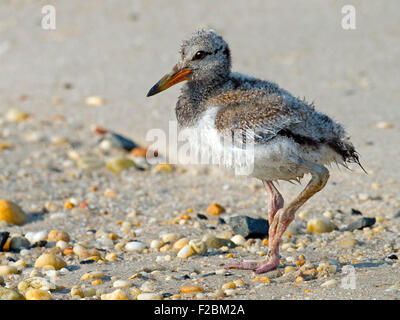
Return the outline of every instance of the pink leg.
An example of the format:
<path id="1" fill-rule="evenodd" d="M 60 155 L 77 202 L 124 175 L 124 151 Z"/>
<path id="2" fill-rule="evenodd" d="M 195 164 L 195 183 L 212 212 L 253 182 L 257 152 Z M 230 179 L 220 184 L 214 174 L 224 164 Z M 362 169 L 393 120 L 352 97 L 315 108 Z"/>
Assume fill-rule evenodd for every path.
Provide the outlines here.
<path id="1" fill-rule="evenodd" d="M 297 158 L 295 158 L 295 163 L 300 166 L 307 168 L 313 176 L 303 191 L 290 203 L 285 208 L 281 208 L 274 214 L 272 224 L 270 224 L 269 233 L 269 254 L 267 259 L 263 261 L 245 261 L 241 263 L 233 263 L 226 266 L 228 268 L 249 269 L 253 270 L 257 273 L 262 273 L 270 271 L 277 268 L 279 265 L 279 240 L 289 225 L 294 219 L 296 211 L 311 197 L 325 186 L 329 176 L 329 171 L 323 166 Z"/>
<path id="2" fill-rule="evenodd" d="M 242 262 L 234 262 L 226 264 L 224 268 L 235 269 L 254 270 L 258 270 L 261 268 L 266 269 L 264 268 L 270 269 L 262 272 L 266 272 L 275 269 L 279 264 L 279 254 L 277 249 L 273 250 L 275 251 L 270 251 L 270 253 L 266 259 L 260 260 L 246 260 Z M 268 216 L 269 225 L 272 225 L 275 215 L 279 209 L 283 207 L 284 199 L 271 181 L 263 180 L 263 183 L 266 188 L 269 195 Z M 273 240 L 274 233 L 269 232 L 269 244 Z"/>
<path id="3" fill-rule="evenodd" d="M 278 210 L 282 208 L 284 204 L 284 200 L 282 196 L 271 181 L 263 180 L 263 183 L 267 190 L 269 195 L 269 202 L 268 209 L 269 207 L 268 214 L 268 218 L 269 226 L 271 226 L 273 222 L 275 215 L 278 211 Z M 271 240 L 274 235 L 274 232 L 271 233 L 271 228 L 269 231 L 269 240 Z"/>

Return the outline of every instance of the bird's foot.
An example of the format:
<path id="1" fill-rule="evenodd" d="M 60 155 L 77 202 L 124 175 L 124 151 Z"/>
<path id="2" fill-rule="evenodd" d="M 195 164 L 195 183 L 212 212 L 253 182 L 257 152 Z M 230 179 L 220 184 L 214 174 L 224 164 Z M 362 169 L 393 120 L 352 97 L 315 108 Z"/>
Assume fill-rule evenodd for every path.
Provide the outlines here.
<path id="1" fill-rule="evenodd" d="M 224 268 L 229 269 L 233 269 L 252 270 L 256 273 L 258 274 L 263 273 L 274 270 L 279 266 L 279 257 L 273 257 L 275 256 L 262 260 L 246 260 L 242 262 L 233 262 L 227 263 L 224 267 Z"/>
<path id="2" fill-rule="evenodd" d="M 259 261 L 255 260 L 245 260 L 242 262 L 230 262 L 224 265 L 224 268 L 227 269 L 234 269 L 251 270 L 255 270 L 259 268 L 262 264 L 266 262 L 266 260 Z"/>
<path id="3" fill-rule="evenodd" d="M 257 268 L 257 269 L 253 271 L 258 274 L 259 274 L 271 271 L 277 269 L 279 265 L 279 257 L 271 257 Z"/>

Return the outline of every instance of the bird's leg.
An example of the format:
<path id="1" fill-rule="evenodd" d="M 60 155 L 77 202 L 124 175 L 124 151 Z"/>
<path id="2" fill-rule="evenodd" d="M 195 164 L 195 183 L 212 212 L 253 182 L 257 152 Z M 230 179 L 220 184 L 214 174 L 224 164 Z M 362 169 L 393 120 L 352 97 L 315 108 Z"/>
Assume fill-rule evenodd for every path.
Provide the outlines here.
<path id="1" fill-rule="evenodd" d="M 325 186 L 329 177 L 329 172 L 325 167 L 299 158 L 294 159 L 296 165 L 307 168 L 310 172 L 312 176 L 308 184 L 298 196 L 284 208 L 279 208 L 275 214 L 269 228 L 269 253 L 267 259 L 260 261 L 245 261 L 241 263 L 233 263 L 226 265 L 226 268 L 247 269 L 253 270 L 257 273 L 264 273 L 276 269 L 279 265 L 279 241 L 288 226 L 294 219 L 296 211 L 311 197 Z"/>
<path id="2" fill-rule="evenodd" d="M 263 273 L 277 268 L 279 264 L 279 241 L 290 223 L 294 220 L 296 211 L 311 197 L 325 186 L 329 177 L 329 171 L 323 166 L 307 161 L 300 159 L 296 159 L 296 164 L 307 168 L 310 172 L 312 176 L 310 181 L 301 193 L 291 202 L 285 207 L 278 210 L 270 227 L 269 232 L 271 236 L 269 242 L 269 260 L 265 263 L 254 270 L 257 273 Z"/>
<path id="3" fill-rule="evenodd" d="M 263 179 L 263 183 L 267 190 L 269 195 L 268 214 L 268 218 L 269 226 L 271 226 L 273 222 L 275 214 L 276 214 L 278 210 L 282 208 L 284 204 L 284 200 L 282 196 L 274 185 L 272 181 L 264 180 Z M 271 234 L 269 231 L 269 236 L 271 236 Z"/>
<path id="4" fill-rule="evenodd" d="M 271 225 L 274 219 L 274 217 L 278 210 L 283 207 L 284 201 L 282 196 L 271 181 L 263 180 L 263 183 L 266 188 L 269 195 L 269 204 L 268 217 L 269 225 Z M 236 262 L 228 263 L 224 268 L 230 268 L 251 270 L 255 270 L 266 264 L 266 263 L 270 261 L 264 260 L 246 260 L 242 262 Z M 269 233 L 269 240 L 271 240 L 271 233 Z M 278 257 L 278 264 L 279 262 L 279 255 Z"/>

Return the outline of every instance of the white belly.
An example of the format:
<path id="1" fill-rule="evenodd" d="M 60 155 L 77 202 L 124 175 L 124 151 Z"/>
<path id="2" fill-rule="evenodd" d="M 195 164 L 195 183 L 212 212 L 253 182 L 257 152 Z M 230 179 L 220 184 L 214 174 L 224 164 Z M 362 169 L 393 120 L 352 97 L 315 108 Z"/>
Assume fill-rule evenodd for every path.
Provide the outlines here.
<path id="1" fill-rule="evenodd" d="M 215 126 L 215 117 L 220 107 L 214 107 L 206 111 L 198 122 L 196 126 L 184 130 L 180 132 L 181 141 L 187 144 L 186 147 L 187 161 L 193 164 L 212 165 L 216 165 L 222 168 L 232 171 L 236 175 L 245 175 L 267 180 L 290 180 L 300 178 L 309 171 L 307 169 L 298 166 L 291 161 L 291 155 L 295 155 L 312 162 L 320 164 L 325 164 L 339 160 L 337 154 L 328 148 L 324 147 L 317 149 L 305 146 L 300 146 L 292 140 L 282 136 L 278 136 L 264 144 L 250 145 L 246 145 L 246 149 L 241 148 L 221 137 Z"/>

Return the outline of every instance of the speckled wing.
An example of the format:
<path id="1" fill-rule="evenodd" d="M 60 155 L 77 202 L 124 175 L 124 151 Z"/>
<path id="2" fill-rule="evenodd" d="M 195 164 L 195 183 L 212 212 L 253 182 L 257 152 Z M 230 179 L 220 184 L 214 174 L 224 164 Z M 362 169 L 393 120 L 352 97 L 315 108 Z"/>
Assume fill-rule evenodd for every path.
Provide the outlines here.
<path id="1" fill-rule="evenodd" d="M 246 143 L 253 142 L 257 144 L 265 143 L 276 136 L 278 132 L 289 127 L 293 124 L 300 122 L 301 120 L 295 111 L 287 106 L 284 99 L 281 95 L 273 94 L 266 94 L 263 92 L 254 92 L 234 91 L 215 98 L 214 105 L 223 106 L 216 115 L 215 122 L 216 129 L 226 138 L 231 139 L 234 137 L 235 142 Z M 239 142 L 236 138 L 240 138 Z"/>

